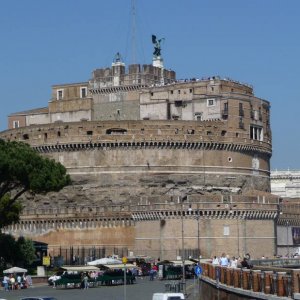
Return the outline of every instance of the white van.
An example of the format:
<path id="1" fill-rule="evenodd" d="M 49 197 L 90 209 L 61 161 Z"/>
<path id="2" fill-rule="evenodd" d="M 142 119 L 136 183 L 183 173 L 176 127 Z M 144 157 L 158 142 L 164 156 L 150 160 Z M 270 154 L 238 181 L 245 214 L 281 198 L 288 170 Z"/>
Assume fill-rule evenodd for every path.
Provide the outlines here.
<path id="1" fill-rule="evenodd" d="M 182 293 L 154 293 L 152 299 L 153 300 L 180 300 L 185 299 L 184 294 Z"/>

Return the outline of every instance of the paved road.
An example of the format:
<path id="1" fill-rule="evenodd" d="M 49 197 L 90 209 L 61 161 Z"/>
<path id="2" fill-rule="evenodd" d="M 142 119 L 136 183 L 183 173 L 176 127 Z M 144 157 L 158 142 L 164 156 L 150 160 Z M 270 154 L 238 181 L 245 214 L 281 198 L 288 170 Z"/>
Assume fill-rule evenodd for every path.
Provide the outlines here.
<path id="1" fill-rule="evenodd" d="M 124 288 L 123 284 L 118 286 L 104 286 L 93 288 L 87 290 L 73 289 L 55 289 L 51 287 L 47 286 L 40 286 L 34 287 L 24 290 L 20 290 L 5 292 L 2 289 L 0 292 L 0 299 L 3 298 L 9 300 L 18 300 L 22 297 L 27 296 L 53 296 L 60 300 L 94 300 L 98 299 L 105 300 L 124 300 Z M 165 287 L 165 283 L 168 283 L 170 281 L 161 281 L 157 280 L 151 281 L 147 278 L 143 279 L 138 279 L 136 284 L 126 286 L 126 299 L 131 300 L 152 300 L 152 294 L 155 292 L 164 292 Z M 187 282 L 187 287 L 194 283 L 192 279 Z"/>

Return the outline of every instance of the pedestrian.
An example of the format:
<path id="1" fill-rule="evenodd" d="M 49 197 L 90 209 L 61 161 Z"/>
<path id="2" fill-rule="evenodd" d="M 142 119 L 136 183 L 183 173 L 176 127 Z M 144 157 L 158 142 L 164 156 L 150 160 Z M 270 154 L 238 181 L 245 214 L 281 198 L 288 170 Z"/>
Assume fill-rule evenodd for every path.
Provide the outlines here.
<path id="1" fill-rule="evenodd" d="M 5 275 L 3 279 L 4 290 L 7 291 L 9 291 L 9 277 Z"/>
<path id="2" fill-rule="evenodd" d="M 21 278 L 20 273 L 17 277 L 17 288 L 20 289 L 22 288 L 22 276 Z"/>
<path id="3" fill-rule="evenodd" d="M 220 263 L 219 258 L 218 260 L 217 256 L 214 256 L 212 262 L 213 265 L 219 265 Z"/>
<path id="4" fill-rule="evenodd" d="M 10 280 L 11 289 L 14 290 L 15 288 L 15 279 L 13 275 L 11 275 Z"/>
<path id="5" fill-rule="evenodd" d="M 234 255 L 230 261 L 230 267 L 233 268 L 237 268 L 238 261 L 236 257 Z"/>
<path id="6" fill-rule="evenodd" d="M 225 253 L 222 253 L 222 255 L 220 259 L 220 265 L 224 267 L 227 267 L 229 262 L 228 263 L 228 259 L 225 255 Z"/>
<path id="7" fill-rule="evenodd" d="M 28 287 L 32 287 L 32 279 L 30 275 L 27 275 L 26 277 L 28 285 Z"/>
<path id="8" fill-rule="evenodd" d="M 241 263 L 242 268 L 245 268 L 250 269 L 252 267 L 248 262 L 247 258 L 245 256 L 243 260 Z"/>
<path id="9" fill-rule="evenodd" d="M 89 285 L 88 284 L 88 279 L 89 279 L 86 273 L 85 274 L 83 279 L 84 283 L 84 289 L 88 289 Z"/>
<path id="10" fill-rule="evenodd" d="M 149 271 L 150 281 L 152 281 L 154 280 L 154 271 L 151 267 L 150 273 Z"/>

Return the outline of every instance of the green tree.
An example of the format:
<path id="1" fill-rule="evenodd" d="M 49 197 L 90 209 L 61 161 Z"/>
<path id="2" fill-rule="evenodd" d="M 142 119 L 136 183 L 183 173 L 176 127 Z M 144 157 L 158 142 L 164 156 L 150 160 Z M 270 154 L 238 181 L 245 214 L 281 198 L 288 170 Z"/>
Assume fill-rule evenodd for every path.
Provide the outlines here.
<path id="1" fill-rule="evenodd" d="M 33 193 L 45 193 L 51 191 L 58 191 L 71 182 L 69 175 L 67 174 L 64 166 L 54 160 L 43 157 L 35 151 L 27 144 L 20 142 L 13 142 L 5 141 L 0 139 L 0 228 L 2 227 L 18 221 L 21 210 L 21 206 L 18 200 L 22 194 L 29 191 Z"/>
<path id="2" fill-rule="evenodd" d="M 35 248 L 33 243 L 32 240 L 24 238 L 25 237 L 19 237 L 16 243 L 18 251 L 18 262 L 22 265 L 26 267 L 27 266 L 29 266 L 35 261 L 36 257 L 35 252 Z"/>
<path id="3" fill-rule="evenodd" d="M 0 271 L 1 271 L 9 266 L 22 266 L 27 267 L 31 265 L 35 261 L 36 257 L 34 244 L 33 244 L 32 240 L 23 237 L 19 237 L 17 241 L 15 239 L 12 235 L 0 233 Z"/>
<path id="4" fill-rule="evenodd" d="M 4 268 L 5 268 L 7 264 L 14 264 L 14 260 L 16 256 L 16 253 L 18 253 L 16 246 L 16 242 L 13 236 L 12 235 L 4 234 L 0 233 L 0 253 L 1 267 Z"/>

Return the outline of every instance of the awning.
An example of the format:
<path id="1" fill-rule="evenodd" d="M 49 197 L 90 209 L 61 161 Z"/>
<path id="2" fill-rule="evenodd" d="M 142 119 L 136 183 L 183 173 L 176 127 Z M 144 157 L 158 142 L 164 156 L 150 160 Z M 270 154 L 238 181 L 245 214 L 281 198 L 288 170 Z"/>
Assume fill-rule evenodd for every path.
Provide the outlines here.
<path id="1" fill-rule="evenodd" d="M 124 264 L 105 264 L 107 265 L 102 265 L 105 267 L 111 269 L 122 269 L 124 268 Z M 128 269 L 129 268 L 137 268 L 137 266 L 132 264 L 126 264 L 126 268 Z"/>
<path id="2" fill-rule="evenodd" d="M 27 271 L 28 270 L 23 268 L 17 267 L 13 267 L 8 269 L 7 269 L 3 271 L 4 274 L 8 274 L 19 273 L 26 273 Z"/>
<path id="3" fill-rule="evenodd" d="M 59 269 L 67 270 L 65 271 L 72 272 L 82 272 L 99 271 L 101 270 L 97 267 L 93 266 L 63 266 Z"/>
<path id="4" fill-rule="evenodd" d="M 88 265 L 92 266 L 91 265 L 95 266 L 97 265 L 114 264 L 121 264 L 122 262 L 123 261 L 112 258 L 100 258 L 102 259 L 98 259 L 87 263 L 87 265 Z"/>
<path id="5" fill-rule="evenodd" d="M 177 260 L 173 261 L 169 261 L 175 265 L 181 265 L 182 267 L 182 260 Z M 185 260 L 184 263 L 186 265 L 193 265 L 197 263 L 194 262 L 189 260 Z"/>

